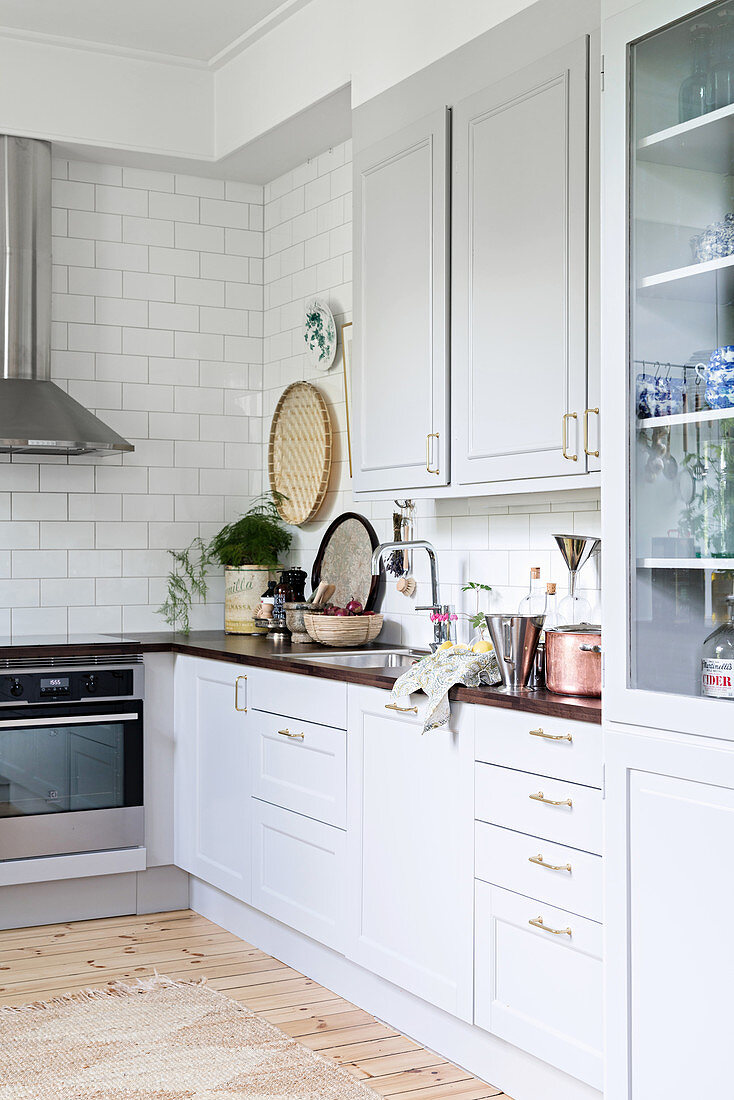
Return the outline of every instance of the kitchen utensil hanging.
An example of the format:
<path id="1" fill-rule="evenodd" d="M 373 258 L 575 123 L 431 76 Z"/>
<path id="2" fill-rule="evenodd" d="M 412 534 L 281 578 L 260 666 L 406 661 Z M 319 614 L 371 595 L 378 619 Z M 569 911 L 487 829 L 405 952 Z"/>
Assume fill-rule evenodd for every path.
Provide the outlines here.
<path id="1" fill-rule="evenodd" d="M 273 492 L 282 495 L 277 505 L 279 513 L 286 522 L 300 527 L 317 514 L 326 496 L 332 461 L 332 430 L 329 412 L 323 397 L 316 387 L 306 382 L 296 382 L 286 388 L 279 400 L 272 420 L 269 443 L 268 464 L 270 485 Z"/>

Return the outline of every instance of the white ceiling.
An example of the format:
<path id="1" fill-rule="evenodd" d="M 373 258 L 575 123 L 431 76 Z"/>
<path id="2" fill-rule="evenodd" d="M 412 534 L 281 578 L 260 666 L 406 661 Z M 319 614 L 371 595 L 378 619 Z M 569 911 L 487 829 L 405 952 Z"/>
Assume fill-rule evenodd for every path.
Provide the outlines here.
<path id="1" fill-rule="evenodd" d="M 0 0 L 0 30 L 8 28 L 16 32 L 78 40 L 107 47 L 148 51 L 200 62 L 207 62 L 278 9 L 292 7 L 292 3 L 281 0 Z"/>

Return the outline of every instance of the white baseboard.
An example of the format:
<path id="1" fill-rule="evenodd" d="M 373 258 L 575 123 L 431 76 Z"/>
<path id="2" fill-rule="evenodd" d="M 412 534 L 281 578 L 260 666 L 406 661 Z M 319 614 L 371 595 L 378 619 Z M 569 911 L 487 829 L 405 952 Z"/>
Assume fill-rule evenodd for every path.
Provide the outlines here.
<path id="1" fill-rule="evenodd" d="M 482 1030 L 457 1019 L 356 965 L 344 957 L 193 877 L 190 881 L 190 908 L 323 985 L 430 1049 L 505 1091 L 516 1100 L 602 1100 L 601 1093 Z"/>

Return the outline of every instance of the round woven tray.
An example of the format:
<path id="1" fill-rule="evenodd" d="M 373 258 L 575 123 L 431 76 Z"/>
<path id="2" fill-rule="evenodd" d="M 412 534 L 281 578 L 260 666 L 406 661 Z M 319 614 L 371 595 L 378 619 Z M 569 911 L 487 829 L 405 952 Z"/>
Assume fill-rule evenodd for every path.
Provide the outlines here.
<path id="1" fill-rule="evenodd" d="M 286 388 L 278 401 L 272 421 L 269 444 L 268 465 L 271 489 L 286 498 L 278 504 L 278 511 L 287 524 L 300 525 L 315 517 L 320 508 L 327 492 L 332 460 L 332 430 L 328 409 L 320 392 L 308 382 L 296 382 Z"/>

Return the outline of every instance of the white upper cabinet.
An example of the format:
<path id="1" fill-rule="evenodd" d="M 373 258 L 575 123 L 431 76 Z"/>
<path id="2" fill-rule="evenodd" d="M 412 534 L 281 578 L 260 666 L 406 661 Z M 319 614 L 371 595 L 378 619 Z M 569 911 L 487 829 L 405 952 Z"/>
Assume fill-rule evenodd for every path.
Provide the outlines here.
<path id="1" fill-rule="evenodd" d="M 400 490 L 447 485 L 449 478 L 448 417 L 448 280 L 447 262 L 448 206 L 448 112 L 442 109 L 368 148 L 355 158 L 355 275 L 353 397 L 355 416 L 352 434 L 355 491 Z"/>
<path id="2" fill-rule="evenodd" d="M 453 115 L 452 252 L 452 483 L 458 485 L 561 476 L 586 472 L 584 420 L 597 438 L 597 414 L 587 411 L 587 117 L 588 45 L 586 37 L 455 105 Z"/>

